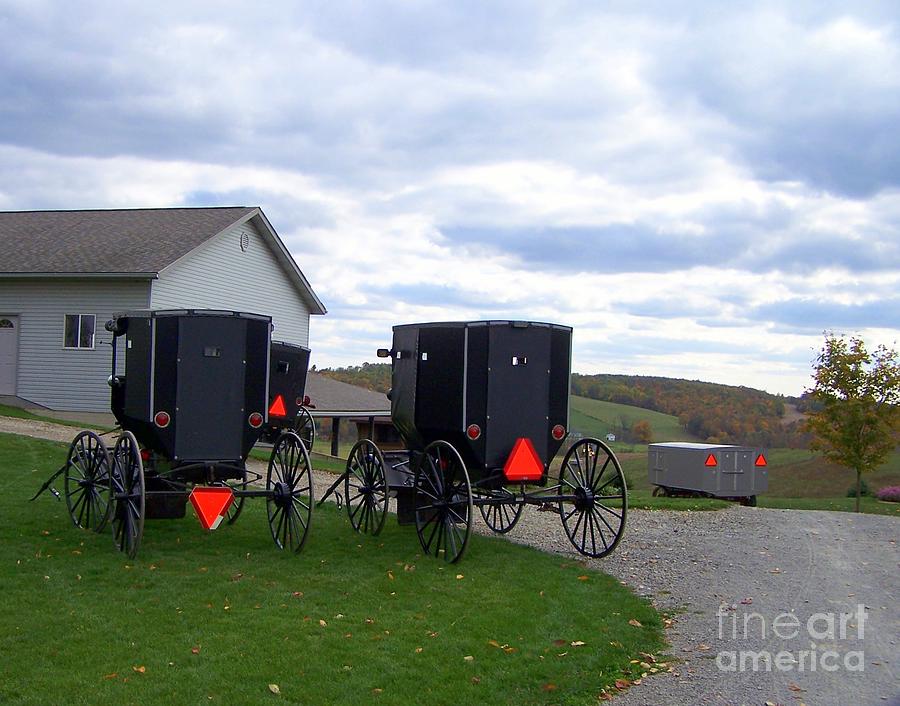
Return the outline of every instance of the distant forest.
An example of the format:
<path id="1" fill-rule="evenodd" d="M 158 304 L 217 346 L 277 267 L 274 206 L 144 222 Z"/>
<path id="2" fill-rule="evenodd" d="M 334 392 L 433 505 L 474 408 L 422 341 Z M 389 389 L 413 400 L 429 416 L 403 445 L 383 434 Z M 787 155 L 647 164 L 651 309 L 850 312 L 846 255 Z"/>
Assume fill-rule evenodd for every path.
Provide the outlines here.
<path id="1" fill-rule="evenodd" d="M 810 437 L 802 430 L 802 419 L 797 412 L 806 410 L 806 400 L 785 397 L 750 388 L 668 378 L 621 375 L 591 375 L 573 374 L 571 390 L 574 395 L 643 408 L 675 416 L 687 432 L 711 443 L 731 443 L 772 447 L 806 448 Z M 360 366 L 321 369 L 316 372 L 331 378 L 385 393 L 391 386 L 390 364 L 373 364 L 365 363 Z"/>

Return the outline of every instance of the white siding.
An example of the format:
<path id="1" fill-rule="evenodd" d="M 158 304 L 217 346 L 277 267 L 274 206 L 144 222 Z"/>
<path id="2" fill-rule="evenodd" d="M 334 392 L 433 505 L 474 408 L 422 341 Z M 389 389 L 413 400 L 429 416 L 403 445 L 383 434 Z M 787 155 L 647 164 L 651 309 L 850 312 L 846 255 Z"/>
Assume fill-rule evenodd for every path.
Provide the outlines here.
<path id="1" fill-rule="evenodd" d="M 113 338 L 103 327 L 115 312 L 133 309 L 147 309 L 149 296 L 149 282 L 121 280 L 66 280 L 48 279 L 32 280 L 0 279 L 0 312 L 20 315 L 17 396 L 50 408 L 59 410 L 108 412 L 110 394 L 107 379 L 110 373 L 111 349 L 107 343 Z M 96 314 L 95 345 L 93 350 L 64 350 L 64 318 L 66 314 Z"/>
<path id="2" fill-rule="evenodd" d="M 182 259 L 160 272 L 159 279 L 153 282 L 151 292 L 151 309 L 208 308 L 241 311 L 272 316 L 274 325 L 273 339 L 308 347 L 309 309 L 264 239 L 250 221 L 211 239 Z M 249 242 L 246 251 L 241 251 L 241 236 L 245 234 Z"/>

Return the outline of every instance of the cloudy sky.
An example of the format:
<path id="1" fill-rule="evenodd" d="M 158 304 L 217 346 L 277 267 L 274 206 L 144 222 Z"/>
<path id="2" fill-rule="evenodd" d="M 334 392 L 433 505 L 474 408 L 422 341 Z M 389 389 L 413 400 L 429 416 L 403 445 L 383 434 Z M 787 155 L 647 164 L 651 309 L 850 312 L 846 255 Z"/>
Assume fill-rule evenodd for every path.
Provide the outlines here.
<path id="1" fill-rule="evenodd" d="M 825 330 L 862 334 L 868 343 L 895 343 L 900 322 L 900 7 L 896 2 L 665 2 L 448 1 L 96 2 L 0 1 L 0 209 L 261 205 L 330 311 L 313 320 L 310 344 L 319 367 L 375 361 L 373 349 L 389 343 L 392 324 L 425 320 L 504 318 L 547 320 L 575 326 L 573 370 L 685 377 L 798 394 L 810 382 L 810 367 Z"/>

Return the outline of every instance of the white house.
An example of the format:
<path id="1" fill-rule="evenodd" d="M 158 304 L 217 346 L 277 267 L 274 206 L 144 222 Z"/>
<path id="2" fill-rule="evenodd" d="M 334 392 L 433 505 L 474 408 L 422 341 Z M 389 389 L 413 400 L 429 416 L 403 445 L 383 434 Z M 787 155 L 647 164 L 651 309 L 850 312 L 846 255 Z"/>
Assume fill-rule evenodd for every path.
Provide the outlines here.
<path id="1" fill-rule="evenodd" d="M 273 317 L 273 339 L 308 346 L 309 316 L 327 312 L 262 211 L 255 207 L 0 212 L 0 395 L 10 395 L 51 409 L 78 411 L 109 411 L 110 337 L 103 324 L 117 312 L 140 309 L 212 308 L 265 314 Z"/>

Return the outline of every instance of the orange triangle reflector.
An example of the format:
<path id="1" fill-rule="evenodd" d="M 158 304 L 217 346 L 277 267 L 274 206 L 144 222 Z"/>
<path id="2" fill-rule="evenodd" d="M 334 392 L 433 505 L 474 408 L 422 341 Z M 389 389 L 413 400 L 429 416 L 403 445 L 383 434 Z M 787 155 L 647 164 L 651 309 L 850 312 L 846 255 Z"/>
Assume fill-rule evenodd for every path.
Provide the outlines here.
<path id="1" fill-rule="evenodd" d="M 223 487 L 198 486 L 193 489 L 189 497 L 190 501 L 193 506 L 202 525 L 207 530 L 213 530 L 218 527 L 232 503 L 234 498 L 231 488 Z"/>
<path id="2" fill-rule="evenodd" d="M 544 467 L 532 443 L 529 439 L 522 437 L 517 440 L 504 466 L 504 475 L 508 481 L 518 482 L 539 480 L 543 477 Z"/>
<path id="3" fill-rule="evenodd" d="M 756 459 L 755 464 L 756 467 L 763 467 L 767 466 L 767 462 L 763 454 L 759 454 Z"/>
<path id="4" fill-rule="evenodd" d="M 279 393 L 274 400 L 268 411 L 269 415 L 283 417 L 287 415 L 287 413 L 283 397 Z"/>
<path id="5" fill-rule="evenodd" d="M 716 457 L 711 452 L 706 459 L 705 466 L 709 467 L 713 467 L 717 466 L 717 462 Z"/>

